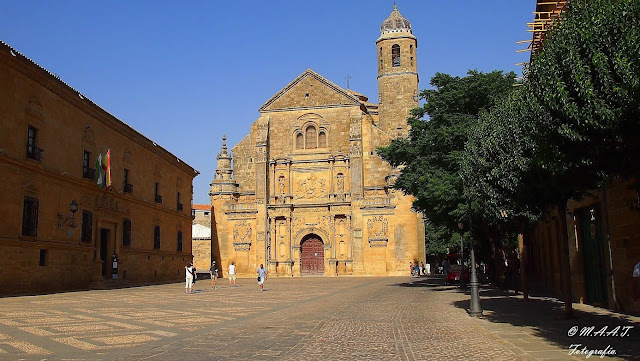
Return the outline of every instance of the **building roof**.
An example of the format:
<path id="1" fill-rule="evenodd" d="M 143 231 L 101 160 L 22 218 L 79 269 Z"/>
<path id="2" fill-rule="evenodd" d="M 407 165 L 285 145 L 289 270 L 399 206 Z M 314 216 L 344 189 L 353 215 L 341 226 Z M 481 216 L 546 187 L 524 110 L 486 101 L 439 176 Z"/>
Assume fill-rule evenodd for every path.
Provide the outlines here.
<path id="1" fill-rule="evenodd" d="M 211 205 L 205 204 L 193 204 L 192 207 L 192 209 L 197 210 L 203 210 L 207 211 L 211 210 Z"/>
<path id="2" fill-rule="evenodd" d="M 147 137 L 146 136 L 104 109 L 92 101 L 86 96 L 62 80 L 58 75 L 51 72 L 6 43 L 0 39 L 0 51 L 4 51 L 9 53 L 14 58 L 22 60 L 32 67 L 34 67 L 39 71 L 46 75 L 49 79 L 53 79 L 60 86 L 68 91 L 77 95 L 76 104 L 88 107 L 102 113 L 102 116 L 106 116 L 109 120 L 113 121 L 140 136 L 143 141 L 139 143 L 147 147 L 152 151 L 164 156 L 164 158 L 173 162 L 195 176 L 199 175 L 199 172 L 179 158 Z"/>
<path id="3" fill-rule="evenodd" d="M 381 35 L 387 33 L 391 32 L 406 31 L 412 34 L 412 30 L 410 22 L 404 17 L 399 12 L 395 4 L 392 12 L 387 19 L 384 20 L 381 25 L 380 30 Z"/>
<path id="4" fill-rule="evenodd" d="M 192 239 L 211 239 L 211 228 L 204 226 L 200 224 L 193 224 L 192 227 Z"/>

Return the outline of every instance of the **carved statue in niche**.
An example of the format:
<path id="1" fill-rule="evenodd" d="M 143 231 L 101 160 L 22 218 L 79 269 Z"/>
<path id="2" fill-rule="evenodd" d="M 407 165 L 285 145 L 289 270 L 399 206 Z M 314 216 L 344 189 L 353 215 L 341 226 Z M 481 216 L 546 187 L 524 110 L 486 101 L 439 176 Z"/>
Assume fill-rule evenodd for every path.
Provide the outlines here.
<path id="1" fill-rule="evenodd" d="M 379 216 L 375 216 L 371 218 L 367 221 L 368 231 L 370 237 L 388 237 L 388 221 L 386 217 L 381 215 Z"/>
<path id="2" fill-rule="evenodd" d="M 278 186 L 277 193 L 283 196 L 286 194 L 286 180 L 284 176 L 280 175 L 278 178 Z"/>
<path id="3" fill-rule="evenodd" d="M 336 193 L 344 193 L 344 175 L 341 173 L 339 173 L 336 177 Z"/>
<path id="4" fill-rule="evenodd" d="M 361 146 L 359 142 L 352 142 L 351 145 L 350 150 L 350 154 L 354 156 L 360 156 L 362 153 Z"/>
<path id="5" fill-rule="evenodd" d="M 252 235 L 252 229 L 251 224 L 245 221 L 235 223 L 234 228 L 233 238 L 234 236 L 234 242 L 250 242 Z"/>
<path id="6" fill-rule="evenodd" d="M 285 238 L 288 233 L 287 230 L 286 224 L 286 220 L 283 220 L 281 219 L 277 221 L 277 234 L 279 238 Z"/>
<path id="7" fill-rule="evenodd" d="M 311 199 L 320 197 L 326 194 L 326 182 L 324 179 L 320 179 L 315 175 L 317 174 L 313 174 L 308 177 L 303 179 L 298 180 L 297 184 L 297 188 L 296 197 L 300 199 Z"/>

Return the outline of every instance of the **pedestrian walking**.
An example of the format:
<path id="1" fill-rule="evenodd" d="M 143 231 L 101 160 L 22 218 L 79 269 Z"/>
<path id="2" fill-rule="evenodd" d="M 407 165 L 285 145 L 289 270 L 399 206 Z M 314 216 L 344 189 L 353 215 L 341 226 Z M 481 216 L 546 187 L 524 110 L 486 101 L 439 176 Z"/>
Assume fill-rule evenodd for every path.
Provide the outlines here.
<path id="1" fill-rule="evenodd" d="M 217 261 L 213 260 L 209 270 L 210 272 L 211 283 L 212 289 L 217 289 L 217 282 L 218 274 L 218 270 L 216 266 L 216 262 Z"/>
<path id="2" fill-rule="evenodd" d="M 261 291 L 264 291 L 264 283 L 266 279 L 266 276 L 267 272 L 262 263 L 260 266 L 257 271 L 258 277 L 258 284 L 260 287 Z"/>
<path id="3" fill-rule="evenodd" d="M 185 294 L 191 294 L 193 290 L 192 287 L 193 287 L 194 279 L 194 270 L 193 263 L 190 262 L 189 265 L 185 266 Z"/>
<path id="4" fill-rule="evenodd" d="M 409 263 L 410 271 L 410 275 L 412 276 L 414 275 L 414 271 L 413 262 L 411 262 Z"/>
<path id="5" fill-rule="evenodd" d="M 236 287 L 236 268 L 234 262 L 232 261 L 228 268 L 229 278 L 229 283 L 230 287 Z"/>
<path id="6" fill-rule="evenodd" d="M 425 265 L 424 262 L 421 262 L 421 273 L 422 275 L 426 275 Z"/>

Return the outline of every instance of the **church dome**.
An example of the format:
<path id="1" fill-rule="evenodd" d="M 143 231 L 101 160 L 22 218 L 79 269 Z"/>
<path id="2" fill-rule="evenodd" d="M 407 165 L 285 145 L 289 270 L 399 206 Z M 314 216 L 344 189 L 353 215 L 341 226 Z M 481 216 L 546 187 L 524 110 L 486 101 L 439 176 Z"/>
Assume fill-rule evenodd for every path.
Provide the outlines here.
<path id="1" fill-rule="evenodd" d="M 406 18 L 402 16 L 398 10 L 395 4 L 393 10 L 389 17 L 382 22 L 380 29 L 381 34 L 390 32 L 407 31 L 412 34 L 411 24 Z"/>

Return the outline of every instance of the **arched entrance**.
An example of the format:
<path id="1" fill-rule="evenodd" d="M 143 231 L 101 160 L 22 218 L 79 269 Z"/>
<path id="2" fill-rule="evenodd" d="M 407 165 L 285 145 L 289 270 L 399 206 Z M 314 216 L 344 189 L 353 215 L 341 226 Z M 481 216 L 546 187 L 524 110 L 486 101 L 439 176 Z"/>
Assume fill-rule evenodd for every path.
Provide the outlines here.
<path id="1" fill-rule="evenodd" d="M 309 234 L 302 239 L 301 246 L 301 271 L 302 275 L 320 275 L 324 274 L 324 248 L 323 243 L 320 237 L 314 234 Z"/>

